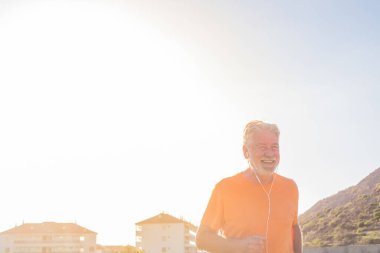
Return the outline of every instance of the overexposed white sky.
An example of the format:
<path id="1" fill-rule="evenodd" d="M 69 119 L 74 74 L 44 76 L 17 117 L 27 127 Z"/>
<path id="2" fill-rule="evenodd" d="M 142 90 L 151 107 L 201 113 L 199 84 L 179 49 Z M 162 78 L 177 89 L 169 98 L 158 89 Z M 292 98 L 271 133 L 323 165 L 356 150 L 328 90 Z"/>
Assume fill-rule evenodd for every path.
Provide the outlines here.
<path id="1" fill-rule="evenodd" d="M 300 214 L 318 201 L 356 183 L 380 166 L 380 132 L 379 21 L 380 4 L 375 1 L 296 1 L 292 2 L 238 1 L 177 1 L 35 0 L 0 0 L 0 168 L 1 174 L 0 195 L 1 201 L 0 232 L 26 222 L 75 222 L 98 233 L 99 244 L 134 244 L 135 223 L 164 211 L 198 225 L 214 185 L 222 178 L 238 173 L 247 166 L 241 151 L 242 130 L 249 120 L 260 119 L 277 123 L 281 131 L 281 161 L 278 173 L 296 180 L 300 191 Z"/>

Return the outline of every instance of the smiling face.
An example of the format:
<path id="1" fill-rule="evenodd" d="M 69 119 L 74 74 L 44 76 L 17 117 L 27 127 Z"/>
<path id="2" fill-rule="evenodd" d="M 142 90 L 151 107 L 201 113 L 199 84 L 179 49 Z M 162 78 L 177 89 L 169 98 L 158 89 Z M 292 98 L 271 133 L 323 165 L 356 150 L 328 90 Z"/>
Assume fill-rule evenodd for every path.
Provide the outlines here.
<path id="1" fill-rule="evenodd" d="M 279 144 L 279 139 L 278 135 L 274 132 L 270 130 L 259 130 L 251 133 L 247 142 L 243 147 L 244 156 L 248 161 L 252 169 L 254 169 L 257 174 L 262 175 L 271 175 L 275 170 L 280 161 Z"/>

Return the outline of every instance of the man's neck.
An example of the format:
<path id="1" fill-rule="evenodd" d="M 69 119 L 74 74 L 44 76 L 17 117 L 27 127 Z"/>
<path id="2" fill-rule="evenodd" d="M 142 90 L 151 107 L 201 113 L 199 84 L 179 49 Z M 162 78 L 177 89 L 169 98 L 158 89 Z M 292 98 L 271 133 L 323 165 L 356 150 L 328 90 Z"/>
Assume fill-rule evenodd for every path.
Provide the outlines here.
<path id="1" fill-rule="evenodd" d="M 257 174 L 257 176 L 260 180 L 262 184 L 268 184 L 272 182 L 273 178 L 273 173 L 269 174 Z"/>
<path id="2" fill-rule="evenodd" d="M 272 182 L 274 173 L 261 173 L 261 174 L 257 172 L 258 171 L 253 168 L 248 168 L 247 173 L 250 178 L 254 181 L 258 183 L 264 184 L 268 184 Z"/>

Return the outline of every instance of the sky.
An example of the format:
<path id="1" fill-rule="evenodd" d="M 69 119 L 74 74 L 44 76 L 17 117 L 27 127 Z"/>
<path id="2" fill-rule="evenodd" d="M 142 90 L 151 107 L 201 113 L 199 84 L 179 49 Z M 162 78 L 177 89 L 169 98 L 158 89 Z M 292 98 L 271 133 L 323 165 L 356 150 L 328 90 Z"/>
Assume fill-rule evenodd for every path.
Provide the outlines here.
<path id="1" fill-rule="evenodd" d="M 0 0 L 0 169 L 1 173 L 0 196 L 1 201 L 0 232 L 21 224 L 47 221 L 76 223 L 98 233 L 97 242 L 104 245 L 135 245 L 135 223 L 164 212 L 198 225 L 214 186 L 222 178 L 233 175 L 247 168 L 242 151 L 242 131 L 248 121 L 258 119 L 275 123 L 280 127 L 281 160 L 278 173 L 295 180 L 300 191 L 299 208 L 300 214 L 320 200 L 357 183 L 380 166 L 380 75 L 378 70 L 380 63 L 380 3 L 376 1 L 255 1 L 203 1 L 145 0 L 133 1 L 111 0 Z"/>

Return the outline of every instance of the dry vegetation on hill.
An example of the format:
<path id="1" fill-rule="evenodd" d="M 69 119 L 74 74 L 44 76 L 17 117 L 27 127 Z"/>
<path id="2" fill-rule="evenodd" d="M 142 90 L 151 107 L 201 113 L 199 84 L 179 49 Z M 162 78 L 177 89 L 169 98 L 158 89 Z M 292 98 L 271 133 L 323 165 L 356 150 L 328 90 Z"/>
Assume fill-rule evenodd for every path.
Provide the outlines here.
<path id="1" fill-rule="evenodd" d="M 300 222 L 303 232 L 305 246 L 317 247 L 326 246 L 349 245 L 372 244 L 380 244 L 380 167 L 364 179 L 357 185 L 349 188 L 319 202 L 306 212 L 300 216 Z"/>

